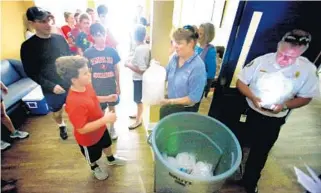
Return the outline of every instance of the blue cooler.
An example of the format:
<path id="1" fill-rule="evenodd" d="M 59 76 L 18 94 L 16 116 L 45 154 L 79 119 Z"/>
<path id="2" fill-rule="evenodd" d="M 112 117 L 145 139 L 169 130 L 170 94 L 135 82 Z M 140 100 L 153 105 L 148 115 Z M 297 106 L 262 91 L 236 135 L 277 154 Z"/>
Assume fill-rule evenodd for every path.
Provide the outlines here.
<path id="1" fill-rule="evenodd" d="M 31 114 L 38 115 L 45 115 L 49 113 L 49 109 L 46 101 L 41 88 L 42 87 L 38 86 L 36 88 L 32 90 L 29 94 L 22 98 L 22 100 L 27 106 L 30 111 Z"/>

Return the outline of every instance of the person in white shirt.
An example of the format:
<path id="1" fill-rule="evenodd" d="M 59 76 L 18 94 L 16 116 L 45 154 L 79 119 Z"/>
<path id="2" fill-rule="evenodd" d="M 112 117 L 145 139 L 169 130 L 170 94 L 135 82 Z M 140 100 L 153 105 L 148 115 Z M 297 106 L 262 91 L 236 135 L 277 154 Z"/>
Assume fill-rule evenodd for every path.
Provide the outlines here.
<path id="1" fill-rule="evenodd" d="M 129 126 L 129 130 L 135 129 L 142 125 L 143 104 L 141 100 L 142 98 L 142 80 L 143 74 L 147 69 L 149 66 L 150 61 L 151 57 L 151 54 L 149 45 L 144 42 L 146 34 L 146 28 L 142 25 L 137 25 L 136 29 L 135 27 L 134 37 L 137 47 L 135 48 L 134 55 L 132 60 L 125 63 L 125 67 L 127 67 L 133 71 L 134 94 L 134 100 L 137 105 L 137 112 L 136 116 L 130 116 L 130 118 L 136 118 L 136 122 L 133 125 Z"/>
<path id="2" fill-rule="evenodd" d="M 32 37 L 35 33 L 28 29 L 27 30 L 25 36 L 26 41 L 27 40 Z"/>
<path id="3" fill-rule="evenodd" d="M 35 34 L 35 33 L 32 27 L 25 16 L 24 15 L 24 20 L 26 28 L 25 36 L 25 40 L 27 40 Z"/>
<path id="4" fill-rule="evenodd" d="M 239 76 L 237 82 L 237 87 L 246 98 L 249 107 L 241 116 L 240 121 L 245 122 L 247 126 L 250 148 L 250 152 L 245 167 L 245 171 L 241 181 L 238 183 L 246 189 L 248 193 L 257 192 L 257 183 L 260 177 L 261 170 L 263 169 L 269 152 L 278 138 L 281 126 L 285 123 L 287 115 L 290 109 L 299 108 L 306 105 L 315 97 L 319 95 L 319 84 L 316 72 L 316 66 L 305 57 L 301 56 L 308 48 L 312 36 L 307 32 L 297 29 L 286 33 L 278 44 L 277 52 L 264 55 L 255 59 L 244 67 Z"/>

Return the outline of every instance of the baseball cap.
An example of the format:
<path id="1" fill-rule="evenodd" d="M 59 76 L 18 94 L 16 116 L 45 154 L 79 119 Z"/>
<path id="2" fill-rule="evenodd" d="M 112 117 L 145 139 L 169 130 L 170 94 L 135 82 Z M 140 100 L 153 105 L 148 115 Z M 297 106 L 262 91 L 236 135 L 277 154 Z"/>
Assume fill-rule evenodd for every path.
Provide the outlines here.
<path id="1" fill-rule="evenodd" d="M 105 28 L 99 23 L 95 23 L 91 25 L 90 28 L 90 34 L 93 36 L 101 36 L 106 34 Z"/>
<path id="2" fill-rule="evenodd" d="M 312 37 L 311 37 L 310 33 L 304 31 L 302 30 L 296 29 L 289 32 L 288 32 L 283 36 L 282 41 L 291 43 L 297 45 L 304 46 L 308 46 L 311 41 Z"/>
<path id="3" fill-rule="evenodd" d="M 28 8 L 27 12 L 26 13 L 27 18 L 29 21 L 42 20 L 49 18 L 47 17 L 52 17 L 52 18 L 54 17 L 50 12 L 43 9 L 39 7 L 33 6 L 35 7 L 32 7 Z"/>

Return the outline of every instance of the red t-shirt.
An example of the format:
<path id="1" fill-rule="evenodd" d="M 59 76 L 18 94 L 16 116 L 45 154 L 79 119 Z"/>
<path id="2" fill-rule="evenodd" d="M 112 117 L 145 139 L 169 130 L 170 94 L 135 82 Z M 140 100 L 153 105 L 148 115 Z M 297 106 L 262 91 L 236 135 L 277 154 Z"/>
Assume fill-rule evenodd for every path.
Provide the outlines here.
<path id="1" fill-rule="evenodd" d="M 68 39 L 69 35 L 68 33 L 71 33 L 71 29 L 70 26 L 66 25 L 64 26 L 62 26 L 61 29 L 63 32 L 65 38 Z"/>
<path id="2" fill-rule="evenodd" d="M 73 36 L 71 31 L 73 30 L 69 27 L 71 26 L 66 25 L 64 26 L 62 26 L 61 29 L 63 33 L 65 38 L 69 44 L 70 48 L 70 50 L 74 53 L 78 52 L 77 51 L 77 48 L 75 44 L 75 37 Z M 69 38 L 72 38 L 72 41 L 73 45 L 70 45 L 71 42 L 69 42 Z"/>
<path id="3" fill-rule="evenodd" d="M 69 119 L 72 124 L 74 128 L 74 135 L 79 145 L 86 146 L 91 146 L 97 143 L 101 138 L 106 130 L 106 126 L 103 126 L 97 130 L 89 133 L 83 134 L 79 134 L 79 129 L 83 128 L 86 124 L 97 120 L 104 116 L 103 112 L 101 109 L 100 104 L 97 97 L 95 92 L 91 84 L 86 86 L 86 92 L 77 92 L 70 89 L 66 101 L 66 105 L 65 109 L 68 115 Z"/>

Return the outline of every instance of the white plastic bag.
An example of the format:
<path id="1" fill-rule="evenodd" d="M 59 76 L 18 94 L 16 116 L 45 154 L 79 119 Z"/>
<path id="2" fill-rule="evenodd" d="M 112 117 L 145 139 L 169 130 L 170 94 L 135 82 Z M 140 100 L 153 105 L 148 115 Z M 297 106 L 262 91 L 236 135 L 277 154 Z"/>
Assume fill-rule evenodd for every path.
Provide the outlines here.
<path id="1" fill-rule="evenodd" d="M 179 169 L 179 170 L 184 172 L 190 174 L 195 166 L 196 162 L 196 157 L 192 154 L 185 152 L 177 154 L 176 159 Z"/>
<path id="2" fill-rule="evenodd" d="M 291 95 L 293 88 L 292 80 L 288 78 L 287 78 L 283 75 L 282 71 L 277 71 L 279 72 L 267 73 L 265 74 L 257 80 L 257 86 L 259 93 L 257 93 L 258 97 L 262 100 L 261 105 L 266 108 L 271 108 L 272 105 L 279 104 L 283 103 L 285 99 L 288 99 Z"/>
<path id="3" fill-rule="evenodd" d="M 213 168 L 212 164 L 211 164 L 204 162 L 200 161 L 198 162 L 197 162 L 193 169 L 193 170 L 191 174 L 195 176 L 208 177 L 212 177 L 213 175 L 213 173 L 212 168 Z"/>
<path id="4" fill-rule="evenodd" d="M 173 157 L 168 156 L 166 153 L 161 154 L 163 155 L 163 157 L 165 160 L 166 161 L 170 164 L 169 165 L 173 166 L 175 168 L 179 169 L 177 162 L 177 160 Z"/>
<path id="5" fill-rule="evenodd" d="M 309 166 L 305 165 L 310 175 L 308 175 L 296 167 L 294 167 L 295 173 L 296 173 L 298 182 L 308 191 L 312 193 L 321 193 L 321 181 L 317 175 Z"/>
<path id="6" fill-rule="evenodd" d="M 159 104 L 159 102 L 163 99 L 164 99 L 165 92 L 165 88 L 166 72 L 165 68 L 161 66 L 159 62 L 152 60 L 150 64 L 150 66 L 145 72 L 143 75 L 143 85 L 142 100 L 144 104 L 151 105 Z"/>

